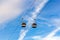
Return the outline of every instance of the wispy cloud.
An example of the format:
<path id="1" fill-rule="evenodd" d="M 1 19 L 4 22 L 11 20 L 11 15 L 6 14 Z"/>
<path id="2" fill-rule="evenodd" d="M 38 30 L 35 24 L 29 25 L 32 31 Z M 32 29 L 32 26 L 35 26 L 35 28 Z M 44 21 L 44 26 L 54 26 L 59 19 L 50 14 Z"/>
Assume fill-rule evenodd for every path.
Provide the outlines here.
<path id="1" fill-rule="evenodd" d="M 49 0 L 41 0 L 38 6 L 35 7 L 35 11 L 32 13 L 32 17 L 34 20 L 37 16 L 39 12 L 40 13 L 42 9 L 46 4 L 48 1 Z M 36 1 L 39 2 L 39 0 Z M 36 4 L 37 4 L 37 3 L 36 2 Z"/>
<path id="2" fill-rule="evenodd" d="M 54 26 L 56 26 L 58 28 L 59 27 L 60 29 L 60 18 L 52 18 L 51 20 Z"/>
<path id="3" fill-rule="evenodd" d="M 49 21 L 53 22 L 51 23 L 57 28 L 54 30 L 43 39 L 46 40 L 59 40 L 60 36 L 55 37 L 54 34 L 55 36 L 58 30 L 59 32 L 60 28 L 60 19 L 58 18 L 54 18 Z"/>
<path id="4" fill-rule="evenodd" d="M 31 37 L 35 40 L 59 40 L 60 38 L 60 36 L 53 36 L 57 33 L 56 32 L 60 30 L 60 29 L 56 29 L 54 30 L 49 34 L 44 37 L 38 36 Z"/>
<path id="5" fill-rule="evenodd" d="M 22 29 L 20 33 L 20 35 L 18 39 L 19 40 L 23 40 L 23 39 L 28 31 L 29 30 L 24 30 Z"/>
<path id="6" fill-rule="evenodd" d="M 50 38 L 54 37 L 55 33 L 56 35 L 56 32 L 60 30 L 60 29 L 56 29 L 54 30 L 44 38 L 42 39 L 47 40 L 51 40 L 49 39 L 53 40 Z"/>
<path id="7" fill-rule="evenodd" d="M 36 39 L 43 40 L 60 40 L 60 36 L 55 36 L 58 30 L 59 32 L 60 28 L 60 18 L 54 18 L 49 21 L 53 22 L 51 23 L 57 28 L 55 29 L 49 33 L 49 34 L 44 37 L 39 36 L 41 37 L 37 36 L 31 37 L 35 40 L 38 40 Z"/>
<path id="8" fill-rule="evenodd" d="M 50 19 L 44 18 L 40 16 L 38 16 L 37 19 L 44 21 L 46 22 L 40 22 L 38 20 L 38 23 L 43 24 L 49 25 L 47 26 L 50 27 L 53 25 L 50 23 Z"/>

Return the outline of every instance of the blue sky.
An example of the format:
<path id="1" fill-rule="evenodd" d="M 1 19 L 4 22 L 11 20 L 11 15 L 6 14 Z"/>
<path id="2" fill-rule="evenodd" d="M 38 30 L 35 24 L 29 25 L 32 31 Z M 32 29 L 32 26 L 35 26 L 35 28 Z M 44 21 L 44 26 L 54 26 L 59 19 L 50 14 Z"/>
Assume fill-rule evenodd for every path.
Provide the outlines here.
<path id="1" fill-rule="evenodd" d="M 35 0 L 37 1 L 33 0 L 22 0 L 24 1 L 18 0 L 0 0 L 0 40 L 60 40 L 60 0 Z M 33 19 L 37 19 L 35 21 L 37 24 L 37 28 L 32 28 L 32 26 L 31 26 L 34 21 Z M 21 25 L 21 24 L 23 21 L 26 22 L 27 25 L 26 28 L 22 28 Z M 24 19 L 25 20 L 22 20 L 22 16 Z"/>

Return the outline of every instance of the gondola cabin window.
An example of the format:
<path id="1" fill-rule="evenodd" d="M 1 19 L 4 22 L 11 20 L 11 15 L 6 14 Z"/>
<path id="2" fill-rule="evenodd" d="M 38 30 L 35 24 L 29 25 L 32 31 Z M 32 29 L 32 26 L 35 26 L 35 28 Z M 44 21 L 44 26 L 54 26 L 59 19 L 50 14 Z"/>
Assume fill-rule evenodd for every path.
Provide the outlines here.
<path id="1" fill-rule="evenodd" d="M 32 28 L 36 28 L 37 24 L 35 23 L 33 23 L 32 26 Z"/>
<path id="2" fill-rule="evenodd" d="M 26 23 L 23 22 L 22 25 L 22 27 L 26 27 Z"/>

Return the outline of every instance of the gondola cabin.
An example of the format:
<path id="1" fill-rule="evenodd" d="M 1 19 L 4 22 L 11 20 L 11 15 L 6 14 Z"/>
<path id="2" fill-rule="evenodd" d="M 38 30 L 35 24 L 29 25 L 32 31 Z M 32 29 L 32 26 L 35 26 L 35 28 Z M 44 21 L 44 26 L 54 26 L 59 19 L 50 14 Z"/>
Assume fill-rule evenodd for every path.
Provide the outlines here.
<path id="1" fill-rule="evenodd" d="M 32 28 L 36 28 L 37 24 L 35 23 L 33 23 L 32 26 Z"/>
<path id="2" fill-rule="evenodd" d="M 26 27 L 26 23 L 23 22 L 22 25 L 22 27 Z"/>

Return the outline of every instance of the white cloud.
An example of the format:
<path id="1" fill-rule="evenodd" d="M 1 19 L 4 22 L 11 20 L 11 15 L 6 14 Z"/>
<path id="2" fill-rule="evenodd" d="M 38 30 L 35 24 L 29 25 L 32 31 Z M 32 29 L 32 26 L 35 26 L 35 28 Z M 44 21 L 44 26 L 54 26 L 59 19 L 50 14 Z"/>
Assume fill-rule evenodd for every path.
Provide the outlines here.
<path id="1" fill-rule="evenodd" d="M 20 3 L 24 1 L 18 0 L 2 0 L 0 4 L 0 23 L 4 23 L 4 22 L 17 17 L 20 13 L 21 14 L 22 11 L 21 6 L 23 5 Z"/>
<path id="2" fill-rule="evenodd" d="M 57 37 L 52 37 L 54 38 L 50 40 L 60 40 L 60 36 L 55 36 Z"/>
<path id="3" fill-rule="evenodd" d="M 38 36 L 33 36 L 32 39 L 35 40 L 42 40 L 42 37 Z"/>
<path id="4" fill-rule="evenodd" d="M 60 36 L 56 36 L 49 38 L 43 40 L 60 40 Z"/>
<path id="5" fill-rule="evenodd" d="M 43 37 L 39 36 L 32 36 L 32 39 L 35 40 L 60 40 L 60 36 L 55 36 L 50 38 L 44 39 Z"/>

